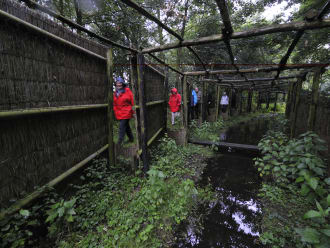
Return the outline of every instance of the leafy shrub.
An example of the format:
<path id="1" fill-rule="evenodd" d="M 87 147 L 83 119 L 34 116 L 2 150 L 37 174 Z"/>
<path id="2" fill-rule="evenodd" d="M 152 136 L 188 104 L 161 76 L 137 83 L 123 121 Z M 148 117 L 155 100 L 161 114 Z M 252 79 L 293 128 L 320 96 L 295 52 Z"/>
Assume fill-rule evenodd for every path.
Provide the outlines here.
<path id="1" fill-rule="evenodd" d="M 314 247 L 327 247 L 330 242 L 330 227 L 328 223 L 330 208 L 330 197 L 329 193 L 330 178 L 326 178 L 326 168 L 325 161 L 321 158 L 320 153 L 325 150 L 324 141 L 319 138 L 314 132 L 308 132 L 300 135 L 298 139 L 289 140 L 282 132 L 270 131 L 258 144 L 261 150 L 262 158 L 255 158 L 255 166 L 257 166 L 261 176 L 273 181 L 278 185 L 290 192 L 291 186 L 300 188 L 300 193 L 307 201 L 311 202 L 315 201 L 317 210 L 310 210 L 304 214 L 304 218 L 311 221 L 303 227 L 300 227 L 295 229 L 301 238 L 301 242 L 308 248 L 311 244 Z M 262 236 L 262 239 L 265 244 L 275 244 L 276 238 L 271 232 Z M 268 195 L 273 195 L 269 188 L 265 194 L 270 200 L 274 200 Z"/>

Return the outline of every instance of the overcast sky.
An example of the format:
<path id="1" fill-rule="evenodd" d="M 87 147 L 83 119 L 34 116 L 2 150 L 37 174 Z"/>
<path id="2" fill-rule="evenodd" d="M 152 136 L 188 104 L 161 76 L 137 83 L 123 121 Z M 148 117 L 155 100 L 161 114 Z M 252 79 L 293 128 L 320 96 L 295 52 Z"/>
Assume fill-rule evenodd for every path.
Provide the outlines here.
<path id="1" fill-rule="evenodd" d="M 284 18 L 287 19 L 291 12 L 295 9 L 299 8 L 299 4 L 294 5 L 288 9 L 286 10 L 284 10 L 287 5 L 287 4 L 285 1 L 280 4 L 277 4 L 273 6 L 265 8 L 265 10 L 263 14 L 261 15 L 264 17 L 268 20 L 270 21 L 271 20 L 277 15 L 283 12 L 285 13 Z"/>

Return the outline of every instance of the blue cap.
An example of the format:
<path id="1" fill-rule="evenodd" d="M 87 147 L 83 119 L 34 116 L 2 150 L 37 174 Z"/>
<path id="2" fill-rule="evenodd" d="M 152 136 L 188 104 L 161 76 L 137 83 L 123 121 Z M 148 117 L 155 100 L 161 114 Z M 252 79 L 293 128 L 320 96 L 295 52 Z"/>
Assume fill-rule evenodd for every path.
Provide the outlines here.
<path id="1" fill-rule="evenodd" d="M 119 83 L 125 84 L 125 82 L 123 78 L 121 77 L 117 77 L 116 80 L 116 82 L 121 82 Z"/>

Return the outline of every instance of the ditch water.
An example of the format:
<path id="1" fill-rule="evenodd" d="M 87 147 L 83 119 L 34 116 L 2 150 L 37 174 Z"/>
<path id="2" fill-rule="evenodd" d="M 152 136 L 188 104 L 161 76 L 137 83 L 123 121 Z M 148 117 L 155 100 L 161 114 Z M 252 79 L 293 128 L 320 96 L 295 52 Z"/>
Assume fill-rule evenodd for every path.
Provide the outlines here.
<path id="1" fill-rule="evenodd" d="M 176 244 L 172 247 L 194 247 L 199 248 L 228 247 L 251 248 L 264 247 L 258 242 L 259 232 L 259 223 L 262 215 L 261 204 L 258 199 L 257 194 L 261 185 L 261 181 L 256 170 L 253 165 L 253 157 L 245 154 L 241 154 L 234 152 L 223 151 L 216 156 L 208 160 L 201 179 L 198 184 L 202 186 L 211 185 L 212 189 L 216 192 L 217 200 L 211 203 L 199 205 L 195 214 L 189 218 L 187 222 L 183 223 L 178 230 Z M 234 127 L 230 128 L 225 132 L 220 134 L 220 139 L 225 142 L 256 145 L 268 129 L 269 124 L 269 120 L 265 119 L 258 119 L 247 123 L 241 123 Z"/>

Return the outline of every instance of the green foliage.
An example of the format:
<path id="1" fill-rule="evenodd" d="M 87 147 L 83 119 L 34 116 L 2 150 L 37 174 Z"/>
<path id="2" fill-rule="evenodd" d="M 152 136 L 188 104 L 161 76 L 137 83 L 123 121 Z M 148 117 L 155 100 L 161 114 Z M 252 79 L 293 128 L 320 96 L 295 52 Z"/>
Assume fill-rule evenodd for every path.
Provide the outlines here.
<path id="1" fill-rule="evenodd" d="M 198 201 L 210 199 L 211 195 L 207 190 L 197 189 L 190 178 L 197 170 L 191 167 L 185 168 L 193 153 L 197 152 L 196 147 L 185 147 L 177 146 L 175 141 L 165 136 L 161 141 L 157 148 L 152 150 L 152 160 L 151 169 L 148 173 L 148 178 L 140 178 L 139 174 L 131 176 L 118 168 L 106 171 L 105 161 L 99 161 L 87 171 L 86 178 L 90 181 L 87 185 L 77 186 L 77 203 L 75 221 L 76 225 L 60 244 L 61 247 L 98 247 L 102 246 L 109 247 L 159 247 L 166 243 L 170 242 L 174 226 L 186 219 L 193 207 Z M 84 235 L 87 231 L 90 235 Z"/>
<path id="2" fill-rule="evenodd" d="M 76 202 L 75 198 L 71 199 L 73 200 L 67 201 L 62 200 L 54 204 L 53 204 L 47 212 L 47 216 L 46 223 L 50 223 L 49 231 L 49 235 L 52 237 L 54 236 L 58 236 L 58 234 L 62 232 L 62 230 L 66 227 L 70 228 L 70 224 L 74 221 L 74 217 L 73 217 L 76 213 L 74 209 L 74 206 Z"/>
<path id="3" fill-rule="evenodd" d="M 45 210 L 55 203 L 54 199 L 58 199 L 58 196 L 52 187 L 46 190 L 46 195 L 41 198 L 36 204 L 27 209 L 22 209 L 17 213 L 12 215 L 5 218 L 0 221 L 0 230 L 1 240 L 0 247 L 36 247 L 38 243 L 39 234 L 37 230 L 41 229 L 44 222 L 45 217 Z"/>
<path id="4" fill-rule="evenodd" d="M 325 142 L 312 132 L 308 132 L 301 135 L 296 139 L 289 140 L 282 132 L 276 131 L 271 131 L 260 141 L 259 145 L 263 157 L 255 159 L 255 163 L 261 176 L 281 187 L 284 190 L 278 190 L 278 188 L 264 187 L 261 192 L 261 196 L 284 207 L 288 202 L 282 191 L 287 193 L 293 197 L 297 197 L 295 192 L 299 192 L 299 197 L 303 198 L 305 202 L 309 204 L 315 201 L 317 210 L 308 205 L 310 209 L 299 215 L 304 217 L 305 221 L 299 224 L 294 233 L 290 232 L 293 237 L 298 233 L 302 240 L 292 242 L 296 243 L 301 242 L 301 247 L 309 247 L 310 244 L 314 247 L 327 247 L 330 241 L 329 234 L 330 229 L 328 223 L 330 208 L 330 186 L 330 178 L 326 178 L 326 168 L 325 161 L 320 157 L 320 153 L 326 149 L 324 145 Z M 270 244 L 274 247 L 282 247 L 288 239 L 282 239 L 283 233 L 274 229 L 263 234 L 261 240 L 266 244 Z M 301 209 L 301 204 L 294 203 L 294 207 Z"/>
<path id="5" fill-rule="evenodd" d="M 223 119 L 219 118 L 219 120 L 215 122 L 204 122 L 200 125 L 199 126 L 195 120 L 192 120 L 190 124 L 191 136 L 204 140 L 208 140 L 217 141 L 218 137 L 217 131 L 218 131 L 224 127 L 224 123 Z"/>
<path id="6" fill-rule="evenodd" d="M 324 161 L 319 157 L 319 153 L 325 149 L 324 142 L 315 134 L 311 132 L 308 132 L 299 136 L 299 139 L 294 139 L 290 140 L 282 132 L 270 131 L 258 144 L 261 150 L 263 157 L 255 159 L 255 164 L 260 172 L 260 176 L 267 176 L 274 180 L 281 185 L 294 182 L 301 185 L 301 193 L 304 195 L 311 194 L 312 200 L 315 193 L 321 196 L 325 193 L 323 186 L 325 184 L 319 181 L 323 178 L 326 172 L 326 167 Z"/>

